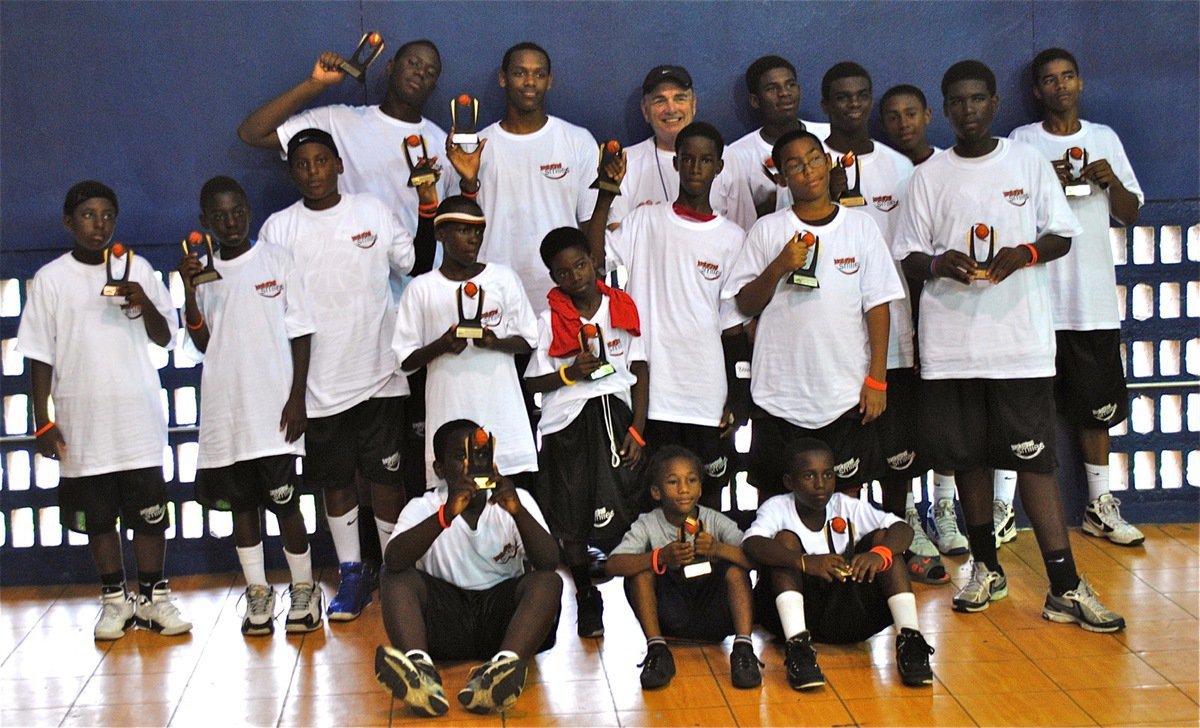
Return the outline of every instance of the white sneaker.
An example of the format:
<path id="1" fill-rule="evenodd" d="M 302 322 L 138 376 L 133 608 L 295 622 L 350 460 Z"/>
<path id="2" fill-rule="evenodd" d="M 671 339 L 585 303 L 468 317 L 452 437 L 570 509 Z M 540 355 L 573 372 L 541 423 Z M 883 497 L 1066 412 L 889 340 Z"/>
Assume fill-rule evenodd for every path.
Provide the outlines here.
<path id="1" fill-rule="evenodd" d="M 245 591 L 244 597 L 246 605 L 246 610 L 241 627 L 242 635 L 253 636 L 271 635 L 274 631 L 275 591 L 268 585 L 248 585 Z"/>
<path id="2" fill-rule="evenodd" d="M 94 630 L 94 640 L 115 640 L 124 636 L 126 631 L 134 624 L 135 605 L 132 596 L 123 590 L 119 592 L 106 593 L 101 595 L 102 609 Z"/>
<path id="3" fill-rule="evenodd" d="M 1015 540 L 1016 536 L 1015 519 L 1015 513 L 1012 503 L 999 500 L 993 500 L 993 532 L 995 536 L 995 542 L 997 549 L 1002 544 Z"/>
<path id="4" fill-rule="evenodd" d="M 138 595 L 135 611 L 135 618 L 139 627 L 152 630 L 168 636 L 180 635 L 189 632 L 193 627 L 192 623 L 183 619 L 179 609 L 174 605 L 167 581 L 163 580 L 154 586 L 151 599 Z"/>
<path id="5" fill-rule="evenodd" d="M 914 535 L 909 550 L 918 556 L 927 557 L 935 557 L 939 555 L 939 550 L 930 540 L 925 531 L 919 512 L 914 506 L 905 510 L 905 520 L 912 529 Z"/>
<path id="6" fill-rule="evenodd" d="M 938 500 L 931 505 L 929 513 L 930 525 L 930 536 L 940 552 L 946 555 L 959 555 L 967 553 L 969 549 L 968 539 L 959 530 L 953 498 L 947 498 Z"/>
<path id="7" fill-rule="evenodd" d="M 310 632 L 321 628 L 323 621 L 323 602 L 321 592 L 315 589 L 315 585 L 310 582 L 300 584 L 292 584 L 289 588 L 290 605 L 286 621 L 286 631 L 290 633 Z"/>
<path id="8" fill-rule="evenodd" d="M 1098 498 L 1090 502 L 1086 508 L 1082 525 L 1083 532 L 1089 535 L 1106 538 L 1115 544 L 1129 546 L 1138 546 L 1144 542 L 1145 536 L 1141 531 L 1123 519 L 1119 510 L 1120 501 L 1109 493 L 1105 493 Z"/>
<path id="9" fill-rule="evenodd" d="M 986 565 L 979 561 L 972 561 L 972 578 L 957 592 L 952 601 L 952 606 L 955 611 L 974 613 L 988 609 L 990 601 L 995 601 L 1005 598 L 1008 594 L 1006 574 L 990 571 Z"/>

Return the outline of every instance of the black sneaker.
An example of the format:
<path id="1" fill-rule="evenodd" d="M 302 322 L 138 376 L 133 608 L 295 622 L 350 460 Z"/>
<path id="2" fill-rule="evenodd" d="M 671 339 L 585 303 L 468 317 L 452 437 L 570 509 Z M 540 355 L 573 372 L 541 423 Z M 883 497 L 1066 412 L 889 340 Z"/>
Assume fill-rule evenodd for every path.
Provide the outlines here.
<path id="1" fill-rule="evenodd" d="M 805 690 L 814 689 L 825 685 L 825 678 L 817 662 L 815 651 L 813 647 L 810 633 L 806 630 L 789 639 L 785 646 L 785 666 L 787 670 L 787 677 L 789 685 L 795 690 Z"/>
<path id="2" fill-rule="evenodd" d="M 934 653 L 934 648 L 929 646 L 922 634 L 918 631 L 903 627 L 896 639 L 896 645 L 897 667 L 904 685 L 914 687 L 929 685 L 933 684 L 933 675 L 929 662 L 929 656 Z"/>
<path id="3" fill-rule="evenodd" d="M 760 667 L 761 664 L 754 652 L 751 644 L 744 642 L 735 642 L 730 655 L 731 680 L 734 687 L 740 689 L 747 689 L 760 686 L 762 682 Z"/>
<path id="4" fill-rule="evenodd" d="M 670 683 L 676 672 L 674 660 L 670 650 L 665 643 L 656 643 L 649 645 L 645 659 L 639 666 L 643 668 L 639 678 L 643 689 L 655 689 L 662 688 Z"/>
<path id="5" fill-rule="evenodd" d="M 601 593 L 596 587 L 592 587 L 585 592 L 577 593 L 577 620 L 578 636 L 587 638 L 602 637 L 604 633 L 603 614 L 603 602 Z"/>
<path id="6" fill-rule="evenodd" d="M 527 663 L 516 657 L 501 657 L 493 659 L 474 668 L 469 674 L 467 685 L 458 692 L 458 700 L 467 711 L 482 714 L 506 710 L 514 705 L 524 688 L 527 674 Z"/>
<path id="7" fill-rule="evenodd" d="M 430 717 L 445 715 L 449 708 L 439 673 L 431 662 L 422 658 L 412 659 L 401 651 L 389 646 L 379 646 L 376 651 L 375 672 L 376 678 L 394 697 L 404 701 L 415 714 Z"/>

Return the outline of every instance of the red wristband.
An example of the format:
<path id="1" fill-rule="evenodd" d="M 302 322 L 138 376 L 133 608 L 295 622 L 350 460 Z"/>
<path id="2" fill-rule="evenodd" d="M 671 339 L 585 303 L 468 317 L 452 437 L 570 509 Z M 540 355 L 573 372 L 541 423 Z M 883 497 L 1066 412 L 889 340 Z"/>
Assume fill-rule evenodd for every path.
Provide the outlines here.
<path id="1" fill-rule="evenodd" d="M 661 562 L 661 548 L 657 548 L 652 551 L 652 567 L 655 574 L 661 575 L 666 573 L 666 564 Z"/>
<path id="2" fill-rule="evenodd" d="M 886 392 L 887 388 L 887 383 L 875 379 L 869 375 L 866 375 L 864 382 L 865 386 L 876 391 Z"/>
<path id="3" fill-rule="evenodd" d="M 871 547 L 870 552 L 877 554 L 883 559 L 884 564 L 878 571 L 886 571 L 891 568 L 893 561 L 893 553 L 888 547 L 880 545 L 880 546 Z"/>
<path id="4" fill-rule="evenodd" d="M 446 520 L 444 510 L 446 504 L 442 504 L 438 510 L 438 519 L 439 523 L 443 530 L 448 529 L 450 525 Z"/>
<path id="5" fill-rule="evenodd" d="M 200 320 L 194 325 L 187 321 L 185 316 L 185 322 L 189 330 L 194 331 L 198 331 L 202 329 L 205 324 L 205 320 L 201 314 Z"/>
<path id="6" fill-rule="evenodd" d="M 637 430 L 631 425 L 628 429 L 628 433 L 632 436 L 637 444 L 641 447 L 645 447 L 647 443 Z"/>
<path id="7" fill-rule="evenodd" d="M 50 430 L 56 427 L 56 423 L 53 421 L 49 421 L 41 427 L 36 430 L 33 437 L 37 438 L 48 432 Z"/>
<path id="8" fill-rule="evenodd" d="M 1023 243 L 1018 246 L 1025 248 L 1030 252 L 1031 258 L 1030 262 L 1025 267 L 1030 267 L 1036 264 L 1039 259 L 1038 251 L 1034 245 L 1029 243 Z"/>

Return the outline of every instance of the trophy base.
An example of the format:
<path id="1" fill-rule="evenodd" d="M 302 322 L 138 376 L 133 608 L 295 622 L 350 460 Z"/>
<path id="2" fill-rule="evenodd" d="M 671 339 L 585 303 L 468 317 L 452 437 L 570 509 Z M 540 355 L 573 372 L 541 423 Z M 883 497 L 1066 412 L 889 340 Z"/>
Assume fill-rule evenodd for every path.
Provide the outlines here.
<path id="1" fill-rule="evenodd" d="M 712 573 L 712 563 L 706 560 L 688 564 L 683 566 L 682 570 L 684 577 L 690 579 L 708 575 Z"/>
<path id="2" fill-rule="evenodd" d="M 982 268 L 977 268 L 971 271 L 968 277 L 973 281 L 984 281 L 988 280 L 989 275 L 987 266 Z"/>
<path id="3" fill-rule="evenodd" d="M 196 286 L 222 279 L 222 276 L 215 270 L 211 270 L 209 271 L 203 271 L 193 276 L 191 280 L 192 286 Z"/>
<path id="4" fill-rule="evenodd" d="M 339 69 L 346 73 L 351 78 L 362 83 L 365 83 L 366 77 L 365 68 L 361 68 L 345 60 L 339 67 Z"/>
<path id="5" fill-rule="evenodd" d="M 589 186 L 589 189 L 596 189 L 612 193 L 617 196 L 621 196 L 620 187 L 612 181 L 603 179 L 598 179 Z"/>
<path id="6" fill-rule="evenodd" d="M 459 324 L 455 330 L 455 337 L 461 339 L 479 339 L 483 338 L 484 329 L 482 326 L 470 325 L 465 325 Z"/>
<path id="7" fill-rule="evenodd" d="M 864 197 L 860 195 L 850 195 L 841 197 L 837 201 L 838 204 L 844 207 L 852 207 L 865 206 L 866 202 Z"/>
<path id="8" fill-rule="evenodd" d="M 101 289 L 100 295 L 106 297 L 116 297 L 120 295 L 121 284 L 111 283 L 106 285 Z"/>
<path id="9" fill-rule="evenodd" d="M 472 477 L 473 480 L 479 490 L 486 490 L 495 489 L 496 483 L 491 475 L 477 475 Z"/>
<path id="10" fill-rule="evenodd" d="M 451 136 L 451 143 L 457 145 L 476 145 L 480 142 L 478 134 L 474 133 L 456 133 Z"/>
<path id="11" fill-rule="evenodd" d="M 423 186 L 435 182 L 438 176 L 432 171 L 423 171 L 421 172 L 415 172 L 411 173 L 408 183 L 409 187 Z"/>
<path id="12" fill-rule="evenodd" d="M 1084 183 L 1068 184 L 1064 188 L 1065 197 L 1077 197 L 1088 196 L 1092 194 L 1092 189 L 1090 184 Z"/>
<path id="13" fill-rule="evenodd" d="M 590 380 L 598 380 L 611 375 L 615 373 L 615 367 L 609 363 L 605 363 L 595 370 L 589 375 Z"/>
<path id="14" fill-rule="evenodd" d="M 796 272 L 789 278 L 789 283 L 796 286 L 813 289 L 818 289 L 820 286 L 818 280 L 814 275 Z"/>

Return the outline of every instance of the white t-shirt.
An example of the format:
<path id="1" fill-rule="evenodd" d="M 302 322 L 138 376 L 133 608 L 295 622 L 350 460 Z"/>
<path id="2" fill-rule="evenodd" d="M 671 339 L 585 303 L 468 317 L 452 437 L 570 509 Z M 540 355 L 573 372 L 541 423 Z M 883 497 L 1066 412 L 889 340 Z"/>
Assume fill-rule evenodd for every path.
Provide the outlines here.
<path id="1" fill-rule="evenodd" d="M 559 227 L 575 227 L 590 218 L 595 207 L 596 191 L 589 188 L 596 176 L 599 146 L 590 132 L 551 115 L 542 129 L 529 134 L 513 134 L 506 131 L 496 122 L 481 131 L 480 137 L 488 140 L 482 156 L 479 176 L 481 187 L 477 198 L 487 220 L 479 261 L 505 265 L 517 273 L 536 314 L 547 309 L 546 294 L 554 285 L 539 253 L 542 240 L 547 233 Z"/>
<path id="2" fill-rule="evenodd" d="M 788 493 L 772 497 L 760 505 L 754 521 L 745 533 L 746 538 L 757 536 L 770 539 L 785 530 L 795 533 L 799 537 L 805 554 L 822 555 L 833 553 L 843 554 L 865 535 L 875 530 L 887 528 L 901 520 L 894 515 L 880 510 L 866 502 L 837 492 L 832 495 L 826 506 L 826 527 L 814 532 L 807 528 L 798 514 L 793 493 Z M 832 520 L 841 517 L 848 526 L 840 533 L 833 527 Z M 851 541 L 851 529 L 855 538 Z M 829 543 L 831 539 L 833 543 L 832 551 Z"/>
<path id="3" fill-rule="evenodd" d="M 1114 264 L 1109 236 L 1111 207 L 1108 192 L 1093 184 L 1091 195 L 1066 198 L 1083 229 L 1074 239 L 1069 254 L 1047 264 L 1052 293 L 1052 307 L 1056 330 L 1079 330 L 1118 329 L 1120 325 Z M 1144 202 L 1144 196 L 1122 144 L 1113 130 L 1107 126 L 1081 120 L 1081 130 L 1068 136 L 1052 135 L 1039 122 L 1013 129 L 1010 138 L 1033 145 L 1043 155 L 1052 161 L 1061 159 L 1070 147 L 1080 147 L 1086 151 L 1089 162 L 1107 160 L 1115 175 L 1126 189 L 1137 197 L 1139 206 Z"/>
<path id="4" fill-rule="evenodd" d="M 842 207 L 827 225 L 817 226 L 801 221 L 790 209 L 762 217 L 748 235 L 741 254 L 733 265 L 724 295 L 731 306 L 738 292 L 765 270 L 797 232 L 810 231 L 818 237 L 815 271 L 820 287 L 812 289 L 791 284 L 787 275 L 776 284 L 774 296 L 761 313 L 755 335 L 750 386 L 755 403 L 769 413 L 804 428 L 815 429 L 829 424 L 858 403 L 863 382 L 869 368 L 869 348 L 865 312 L 876 306 L 903 298 L 904 292 L 892 258 L 875 222 L 865 212 Z"/>
<path id="5" fill-rule="evenodd" d="M 613 549 L 612 554 L 642 554 L 664 547 L 679 539 L 679 527 L 671 524 L 667 519 L 660 506 L 648 512 L 641 514 L 624 535 L 617 547 Z M 717 542 L 740 547 L 743 539 L 743 534 L 734 521 L 718 511 L 702 506 L 698 506 L 698 516 L 704 532 L 711 534 Z"/>
<path id="6" fill-rule="evenodd" d="M 1034 242 L 1048 233 L 1071 238 L 1082 232 L 1050 164 L 1035 148 L 1023 143 L 998 138 L 995 150 L 980 158 L 964 158 L 952 149 L 936 155 L 915 170 L 894 236 L 893 253 L 899 261 L 915 251 L 935 256 L 952 248 L 968 254 L 973 227 L 981 223 L 994 229 L 995 249 Z M 925 282 L 920 307 L 919 335 L 922 379 L 992 379 L 1049 377 L 1055 375 L 1055 347 L 1047 268 L 1041 264 L 1017 270 L 998 286 L 984 280 L 966 284 L 944 277 Z M 987 243 L 977 242 L 977 256 L 986 256 Z"/>
<path id="7" fill-rule="evenodd" d="M 293 367 L 290 340 L 316 331 L 301 276 L 289 252 L 271 243 L 259 243 L 233 260 L 215 259 L 214 266 L 223 278 L 196 287 L 197 304 L 211 334 L 203 359 L 198 468 L 219 468 L 238 462 L 275 455 L 304 453 L 304 438 L 289 444 L 278 423 L 291 389 Z"/>
<path id="8" fill-rule="evenodd" d="M 731 154 L 738 158 L 738 170 L 741 175 L 739 182 L 744 192 L 749 191 L 751 201 L 750 216 L 746 217 L 743 210 L 738 211 L 745 220 L 730 214 L 732 219 L 745 229 L 749 230 L 757 219 L 757 206 L 769 200 L 772 195 L 786 194 L 786 188 L 780 188 L 768 178 L 763 169 L 772 158 L 773 145 L 766 142 L 761 136 L 761 127 L 742 137 L 727 147 L 727 155 Z M 809 131 L 822 140 L 829 135 L 830 124 L 801 120 L 801 124 L 805 131 Z M 777 209 L 783 209 L 777 205 Z"/>
<path id="9" fill-rule="evenodd" d="M 591 323 L 598 325 L 604 335 L 607 359 L 616 372 L 599 380 L 583 379 L 573 386 L 564 387 L 542 394 L 539 432 L 544 435 L 560 431 L 573 422 L 589 400 L 607 394 L 615 395 L 632 408 L 630 389 L 638 379 L 629 369 L 633 361 L 647 361 L 643 336 L 634 336 L 627 331 L 611 326 L 609 298 L 602 295 L 600 306 L 592 318 L 580 317 L 584 325 Z M 546 311 L 538 317 L 538 342 L 525 373 L 527 379 L 557 372 L 561 366 L 573 363 L 576 355 L 560 358 L 550 356 L 549 351 L 552 341 L 551 311 Z"/>
<path id="10" fill-rule="evenodd" d="M 720 332 L 743 321 L 736 308 L 720 300 L 732 264 L 743 244 L 744 232 L 736 224 L 719 216 L 705 223 L 681 218 L 670 205 L 649 205 L 636 208 L 622 222 L 621 226 L 606 233 L 606 260 L 611 269 L 624 264 L 629 272 L 627 291 L 638 305 L 653 380 L 649 393 L 648 419 L 706 426 L 719 426 L 728 391 Z"/>
<path id="11" fill-rule="evenodd" d="M 496 437 L 495 463 L 502 475 L 537 471 L 537 455 L 513 355 L 468 344 L 463 353 L 439 356 L 428 364 L 426 381 L 425 454 L 427 482 L 435 482 L 433 436 L 441 425 L 454 419 L 470 418 Z M 433 342 L 459 321 L 456 291 L 467 282 L 450 281 L 438 269 L 415 278 L 402 296 L 391 345 L 397 366 L 417 350 Z M 518 277 L 511 269 L 491 262 L 471 280 L 483 291 L 482 323 L 500 338 L 519 336 L 533 346 L 537 344 L 537 323 Z M 476 302 L 464 295 L 464 312 L 468 317 L 474 315 Z"/>
<path id="12" fill-rule="evenodd" d="M 168 428 L 160 399 L 161 383 L 147 351 L 151 343 L 141 316 L 130 320 L 121 308 L 125 297 L 104 297 L 99 294 L 107 281 L 105 265 L 84 265 L 67 252 L 44 266 L 33 277 L 17 334 L 17 349 L 26 357 L 52 366 L 51 392 L 57 425 L 68 449 L 60 464 L 60 476 L 72 478 L 162 466 Z M 172 349 L 179 322 L 169 294 L 158 274 L 145 259 L 135 254 L 128 280 L 140 284 L 154 307 L 166 320 L 171 337 L 166 349 Z M 112 260 L 114 278 L 124 276 L 124 258 Z"/>
<path id="13" fill-rule="evenodd" d="M 416 188 L 408 186 L 410 171 L 404 156 L 406 152 L 405 140 L 412 135 L 423 136 L 429 156 L 445 159 L 446 132 L 426 118 L 416 123 L 402 121 L 384 113 L 379 106 L 328 105 L 302 111 L 283 122 L 276 130 L 285 158 L 288 141 L 297 133 L 307 128 L 317 128 L 329 132 L 333 136 L 344 164 L 344 172 L 338 180 L 343 193 L 370 193 L 382 200 L 397 216 L 406 230 L 415 237 L 418 221 L 418 196 Z M 458 193 L 458 178 L 452 166 L 441 162 L 441 175 L 437 185 L 440 199 Z M 420 156 L 419 147 L 413 151 L 413 160 Z"/>
<path id="14" fill-rule="evenodd" d="M 291 253 L 303 279 L 316 328 L 312 343 L 306 402 L 309 417 L 324 417 L 340 413 L 370 398 L 408 395 L 407 377 L 393 376 L 397 369 L 389 344 L 396 316 L 388 281 L 391 271 L 401 275 L 410 271 L 415 259 L 412 236 L 378 198 L 368 194 L 343 194 L 337 205 L 325 210 L 309 210 L 301 200 L 267 218 L 260 232 L 260 240 L 281 246 Z"/>
<path id="15" fill-rule="evenodd" d="M 673 203 L 679 196 L 679 175 L 674 166 L 675 150 L 659 150 L 653 136 L 625 149 L 626 173 L 621 185 L 621 195 L 614 198 L 608 216 L 608 224 L 621 222 L 633 210 L 641 206 Z M 738 181 L 744 177 L 740 162 L 727 148 L 723 151 L 724 168 L 714 179 L 710 195 L 710 203 L 717 214 L 733 219 L 754 216 L 754 205 L 748 194 L 743 194 Z"/>
<path id="16" fill-rule="evenodd" d="M 524 574 L 525 548 L 514 518 L 501 507 L 488 503 L 481 512 L 475 530 L 463 518 L 458 516 L 433 542 L 428 550 L 414 565 L 420 571 L 464 589 L 482 591 Z M 446 502 L 448 491 L 444 484 L 426 491 L 423 496 L 409 501 L 400 514 L 392 533 L 393 538 L 425 521 Z M 548 530 L 545 520 L 532 495 L 517 487 L 516 492 L 523 506 L 542 528 Z"/>

